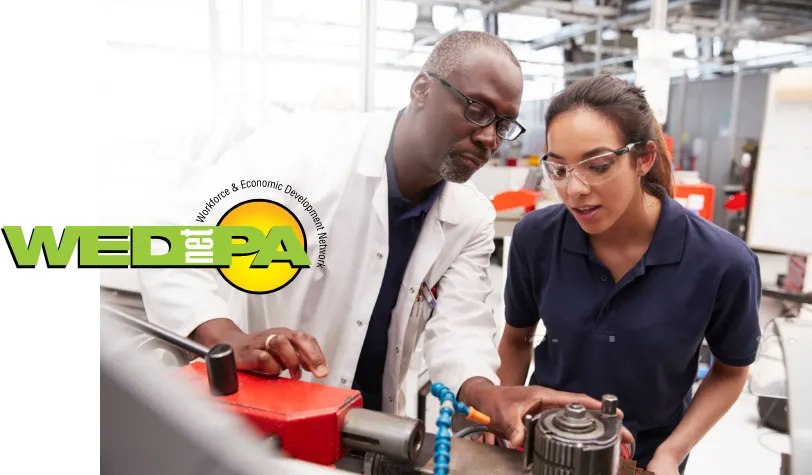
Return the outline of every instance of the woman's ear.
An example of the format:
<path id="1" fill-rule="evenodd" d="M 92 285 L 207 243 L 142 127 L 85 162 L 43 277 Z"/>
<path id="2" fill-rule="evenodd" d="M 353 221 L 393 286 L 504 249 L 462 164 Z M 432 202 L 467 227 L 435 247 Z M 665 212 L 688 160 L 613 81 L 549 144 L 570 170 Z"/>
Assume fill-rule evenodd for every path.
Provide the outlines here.
<path id="1" fill-rule="evenodd" d="M 410 90 L 410 95 L 412 103 L 417 109 L 422 109 L 425 105 L 429 89 L 429 83 L 430 77 L 425 73 L 421 72 L 413 81 Z"/>
<path id="2" fill-rule="evenodd" d="M 654 141 L 648 141 L 638 155 L 638 175 L 642 177 L 646 175 L 654 165 L 657 154 L 657 147 Z"/>

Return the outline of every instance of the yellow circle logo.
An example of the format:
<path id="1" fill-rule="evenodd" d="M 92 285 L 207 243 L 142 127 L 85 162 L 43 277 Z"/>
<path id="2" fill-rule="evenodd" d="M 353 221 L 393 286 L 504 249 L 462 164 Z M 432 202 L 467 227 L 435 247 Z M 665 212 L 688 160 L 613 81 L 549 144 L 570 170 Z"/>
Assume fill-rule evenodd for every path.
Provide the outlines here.
<path id="1" fill-rule="evenodd" d="M 224 279 L 237 289 L 254 294 L 265 294 L 277 291 L 288 285 L 299 274 L 301 267 L 293 266 L 291 262 L 280 261 L 272 262 L 266 267 L 251 267 L 257 253 L 248 255 L 233 255 L 231 267 L 218 269 Z M 301 249 L 306 252 L 307 243 L 302 224 L 294 214 L 284 206 L 276 202 L 268 200 L 257 199 L 240 203 L 229 210 L 218 222 L 218 226 L 250 226 L 256 228 L 267 236 L 273 227 L 290 228 L 295 236 Z M 280 242 L 277 251 L 285 251 L 285 243 Z M 244 241 L 235 238 L 232 243 L 237 244 Z M 288 246 L 297 244 L 288 242 Z"/>

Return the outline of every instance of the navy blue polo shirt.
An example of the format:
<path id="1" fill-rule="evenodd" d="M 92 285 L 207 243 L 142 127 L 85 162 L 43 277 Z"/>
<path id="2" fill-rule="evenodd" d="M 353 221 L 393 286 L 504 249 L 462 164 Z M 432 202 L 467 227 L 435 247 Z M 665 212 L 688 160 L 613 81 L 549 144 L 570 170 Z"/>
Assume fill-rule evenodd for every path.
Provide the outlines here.
<path id="1" fill-rule="evenodd" d="M 704 337 L 715 359 L 732 366 L 749 366 L 755 359 L 760 331 L 758 316 L 761 292 L 760 269 L 757 257 L 739 238 L 692 213 L 670 197 L 665 199 L 651 245 L 639 263 L 617 283 L 593 253 L 586 234 L 564 205 L 559 204 L 530 212 L 515 226 L 510 248 L 505 296 L 506 322 L 514 327 L 527 327 L 542 321 L 547 334 L 534 350 L 535 366 L 530 383 L 564 391 L 584 393 L 598 400 L 606 393 L 616 394 L 624 414 L 624 424 L 636 436 L 639 467 L 645 467 L 657 446 L 666 439 L 680 421 L 691 398 L 691 390 L 697 374 L 699 350 Z"/>
<path id="2" fill-rule="evenodd" d="M 395 306 L 405 271 L 423 225 L 425 217 L 444 186 L 444 181 L 440 182 L 423 201 L 416 205 L 402 196 L 397 183 L 394 167 L 392 144 L 391 138 L 386 157 L 389 197 L 388 209 L 389 225 L 389 249 L 385 271 L 378 297 L 371 316 L 354 378 L 353 388 L 361 392 L 365 409 L 382 410 L 382 382 L 388 345 L 388 333 L 392 311 Z"/>

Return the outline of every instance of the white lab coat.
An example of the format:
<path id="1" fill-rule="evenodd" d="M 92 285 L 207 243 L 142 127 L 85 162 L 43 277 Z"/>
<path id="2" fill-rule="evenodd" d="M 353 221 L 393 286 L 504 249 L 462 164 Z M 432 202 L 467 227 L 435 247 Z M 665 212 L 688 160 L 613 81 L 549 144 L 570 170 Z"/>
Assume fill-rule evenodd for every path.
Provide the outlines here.
<path id="1" fill-rule="evenodd" d="M 397 114 L 387 113 L 371 115 L 326 114 L 300 122 L 281 123 L 269 132 L 258 133 L 188 181 L 166 205 L 167 219 L 155 224 L 214 225 L 226 211 L 239 202 L 252 198 L 272 198 L 295 212 L 304 226 L 312 268 L 304 269 L 284 290 L 257 296 L 233 289 L 217 272 L 195 269 L 140 269 L 139 281 L 149 320 L 185 335 L 207 319 L 228 317 L 247 333 L 274 327 L 299 329 L 315 336 L 328 360 L 329 376 L 319 381 L 306 371 L 302 379 L 350 389 L 369 321 L 384 273 L 388 251 L 388 189 L 385 155 Z M 423 353 L 432 381 L 442 382 L 456 393 L 466 379 L 480 375 L 498 384 L 497 372 L 499 360 L 494 338 L 497 331 L 491 309 L 484 302 L 493 288 L 487 273 L 493 246 L 495 212 L 489 200 L 469 184 L 447 183 L 428 215 L 407 268 L 392 315 L 383 382 L 383 410 L 390 413 L 405 414 L 404 380 L 420 337 L 424 335 Z M 326 268 L 316 267 L 319 245 L 313 220 L 294 197 L 275 190 L 247 189 L 234 193 L 216 205 L 204 224 L 194 220 L 211 197 L 243 179 L 274 180 L 289 184 L 312 204 L 327 233 Z M 433 312 L 418 291 L 422 282 L 438 289 L 437 306 Z"/>

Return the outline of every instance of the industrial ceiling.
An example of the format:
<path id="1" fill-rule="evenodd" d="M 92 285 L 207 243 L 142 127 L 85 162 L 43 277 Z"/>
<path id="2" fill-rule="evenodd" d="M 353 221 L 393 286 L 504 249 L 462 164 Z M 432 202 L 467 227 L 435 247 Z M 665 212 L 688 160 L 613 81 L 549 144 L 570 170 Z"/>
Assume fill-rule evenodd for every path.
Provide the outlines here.
<path id="1" fill-rule="evenodd" d="M 591 74 L 599 67 L 617 73 L 630 72 L 636 55 L 637 41 L 633 34 L 636 29 L 648 27 L 651 18 L 652 0 L 512 0 L 481 1 L 477 0 L 403 0 L 418 4 L 418 16 L 415 29 L 415 40 L 418 45 L 431 45 L 448 32 L 438 32 L 431 24 L 432 5 L 453 6 L 464 9 L 479 9 L 482 13 L 485 31 L 499 33 L 499 13 L 512 13 L 558 19 L 563 27 L 556 32 L 518 41 L 506 38 L 511 43 L 523 43 L 535 50 L 556 47 L 564 48 L 565 74 L 570 78 Z M 807 46 L 812 45 L 812 0 L 672 0 L 667 2 L 667 27 L 670 32 L 696 36 L 696 50 L 688 58 L 703 63 L 725 66 L 734 63 L 733 51 L 740 40 L 764 41 Z M 686 58 L 685 51 L 675 50 L 674 58 Z"/>

